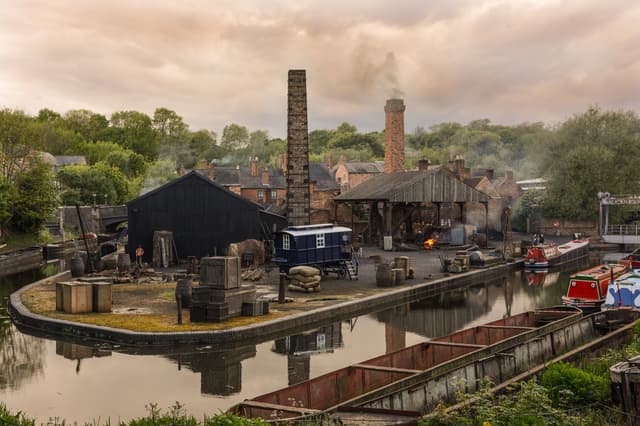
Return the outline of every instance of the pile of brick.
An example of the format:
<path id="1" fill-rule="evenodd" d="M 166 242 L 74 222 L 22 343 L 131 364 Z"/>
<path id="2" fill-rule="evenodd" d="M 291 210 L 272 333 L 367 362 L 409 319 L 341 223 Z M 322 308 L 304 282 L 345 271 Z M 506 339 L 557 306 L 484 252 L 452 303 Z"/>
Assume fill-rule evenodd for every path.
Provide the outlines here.
<path id="1" fill-rule="evenodd" d="M 289 282 L 288 289 L 292 291 L 307 292 L 316 292 L 320 291 L 321 271 L 316 268 L 308 266 L 297 266 L 290 269 L 288 275 L 288 280 Z"/>

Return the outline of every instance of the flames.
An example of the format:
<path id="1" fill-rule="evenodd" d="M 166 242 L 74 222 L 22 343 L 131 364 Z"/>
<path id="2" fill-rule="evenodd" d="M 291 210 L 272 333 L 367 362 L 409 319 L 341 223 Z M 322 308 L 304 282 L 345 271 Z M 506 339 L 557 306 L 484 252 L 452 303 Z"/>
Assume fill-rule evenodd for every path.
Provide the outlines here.
<path id="1" fill-rule="evenodd" d="M 425 250 L 428 250 L 433 248 L 436 242 L 436 239 L 432 238 L 431 238 L 424 240 L 423 246 Z"/>

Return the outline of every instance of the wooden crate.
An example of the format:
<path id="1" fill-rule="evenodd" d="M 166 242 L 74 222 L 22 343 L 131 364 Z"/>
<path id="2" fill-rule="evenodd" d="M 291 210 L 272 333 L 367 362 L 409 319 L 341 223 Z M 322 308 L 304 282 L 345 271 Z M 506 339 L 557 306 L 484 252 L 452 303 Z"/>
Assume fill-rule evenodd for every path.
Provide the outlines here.
<path id="1" fill-rule="evenodd" d="M 89 313 L 93 311 L 93 293 L 92 284 L 75 282 L 66 282 L 62 284 L 62 298 L 63 312 L 72 314 Z"/>

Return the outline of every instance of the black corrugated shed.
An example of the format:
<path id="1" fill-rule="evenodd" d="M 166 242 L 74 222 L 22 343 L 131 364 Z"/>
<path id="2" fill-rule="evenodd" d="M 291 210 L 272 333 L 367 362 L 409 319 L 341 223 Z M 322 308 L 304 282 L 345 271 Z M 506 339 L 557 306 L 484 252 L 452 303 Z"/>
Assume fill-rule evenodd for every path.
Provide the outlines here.
<path id="1" fill-rule="evenodd" d="M 190 256 L 224 255 L 228 244 L 251 238 L 262 240 L 271 238 L 270 232 L 284 228 L 287 224 L 286 218 L 263 211 L 261 206 L 237 195 L 195 172 L 191 172 L 127 203 L 129 235 L 128 249 L 131 256 L 140 245 L 144 250 L 143 261 L 150 262 L 152 258 L 152 243 L 154 231 L 164 230 L 173 232 L 179 258 Z"/>

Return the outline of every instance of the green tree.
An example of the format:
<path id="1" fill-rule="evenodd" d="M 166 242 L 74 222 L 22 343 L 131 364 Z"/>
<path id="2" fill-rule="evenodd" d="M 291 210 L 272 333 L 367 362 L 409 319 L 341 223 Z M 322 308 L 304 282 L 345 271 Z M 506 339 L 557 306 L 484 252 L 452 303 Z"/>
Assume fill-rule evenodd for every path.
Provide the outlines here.
<path id="1" fill-rule="evenodd" d="M 63 126 L 68 129 L 73 131 L 82 137 L 85 141 L 96 141 L 105 131 L 108 128 L 109 122 L 105 116 L 85 109 L 79 109 L 75 110 L 70 110 L 65 113 L 61 120 L 56 120 Z"/>
<path id="2" fill-rule="evenodd" d="M 596 107 L 591 107 L 584 113 L 571 118 L 561 125 L 545 145 L 538 148 L 546 153 L 542 167 L 544 175 L 547 180 L 545 204 L 547 214 L 564 218 L 585 219 L 593 219 L 597 214 L 597 192 L 628 193 L 638 182 L 636 171 L 640 168 L 640 121 L 634 112 L 603 111 Z"/>
<path id="3" fill-rule="evenodd" d="M 0 176 L 7 181 L 12 182 L 17 174 L 25 170 L 27 166 L 31 150 L 29 146 L 29 127 L 32 119 L 21 111 L 17 110 L 4 109 L 0 111 Z"/>
<path id="4" fill-rule="evenodd" d="M 159 139 L 150 117 L 146 114 L 135 111 L 120 111 L 112 114 L 110 121 L 112 125 L 102 133 L 105 139 L 112 141 L 139 154 L 143 155 L 147 159 L 153 161 L 158 157 Z"/>
<path id="5" fill-rule="evenodd" d="M 58 197 L 58 192 L 55 186 L 53 176 L 51 172 L 50 166 L 39 160 L 31 158 L 28 169 L 20 172 L 16 178 L 16 194 L 13 210 L 12 223 L 15 228 L 23 232 L 36 232 L 41 226 L 51 215 L 57 205 Z"/>
<path id="6" fill-rule="evenodd" d="M 249 143 L 249 133 L 246 127 L 235 124 L 231 124 L 224 127 L 221 142 L 221 147 L 225 149 L 228 153 L 229 152 L 240 149 L 246 148 Z"/>
<path id="7" fill-rule="evenodd" d="M 123 204 L 131 198 L 128 181 L 124 174 L 116 167 L 100 162 L 91 166 L 78 165 L 74 166 L 67 166 L 58 173 L 58 179 L 63 189 L 62 196 L 62 200 L 65 205 L 82 204 L 92 204 L 95 200 L 109 204 Z"/>

